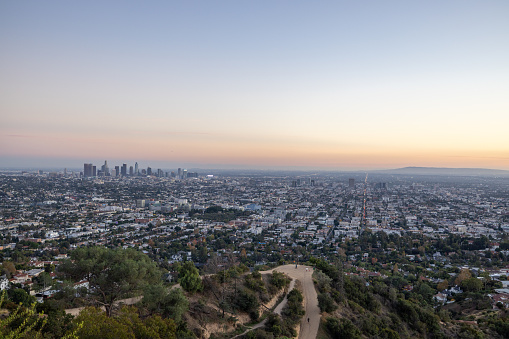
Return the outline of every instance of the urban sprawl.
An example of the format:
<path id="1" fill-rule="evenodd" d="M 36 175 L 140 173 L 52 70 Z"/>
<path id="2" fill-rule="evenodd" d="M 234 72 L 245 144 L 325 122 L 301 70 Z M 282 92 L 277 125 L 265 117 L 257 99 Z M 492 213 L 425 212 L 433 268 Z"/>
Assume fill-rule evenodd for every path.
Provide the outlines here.
<path id="1" fill-rule="evenodd" d="M 293 263 L 306 262 L 312 257 L 324 259 L 332 263 L 340 259 L 345 274 L 383 278 L 397 272 L 407 279 L 401 290 L 411 290 L 418 281 L 426 281 L 443 287 L 434 289 L 434 300 L 438 305 L 453 304 L 463 292 L 460 284 L 454 282 L 459 273 L 466 269 L 481 280 L 498 283 L 488 296 L 492 307 L 509 306 L 509 288 L 507 260 L 509 253 L 507 234 L 509 230 L 509 193 L 507 180 L 495 178 L 461 177 L 405 176 L 357 173 L 346 174 L 320 173 L 301 173 L 205 174 L 179 169 L 170 171 L 142 169 L 124 164 L 110 170 L 106 162 L 98 171 L 93 164 L 85 164 L 82 171 L 5 171 L 0 174 L 0 249 L 3 262 L 15 262 L 15 268 L 9 271 L 4 268 L 0 288 L 21 287 L 41 301 L 54 295 L 59 290 L 54 268 L 50 270 L 53 281 L 43 284 L 36 277 L 56 266 L 75 248 L 91 245 L 140 249 L 168 271 L 167 279 L 172 280 L 172 267 L 176 262 L 191 261 L 203 271 L 212 258 L 221 265 L 228 255 L 234 255 L 249 267 L 273 263 Z M 76 283 L 86 286 L 86 281 Z"/>

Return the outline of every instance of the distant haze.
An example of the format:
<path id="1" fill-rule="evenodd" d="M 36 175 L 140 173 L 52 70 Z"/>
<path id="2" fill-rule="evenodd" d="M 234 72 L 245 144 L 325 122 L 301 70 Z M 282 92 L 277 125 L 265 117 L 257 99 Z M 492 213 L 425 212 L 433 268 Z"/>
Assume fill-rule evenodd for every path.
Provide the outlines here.
<path id="1" fill-rule="evenodd" d="M 128 161 L 161 168 L 173 166 L 225 168 L 388 169 L 408 166 L 509 169 L 509 33 L 509 1 L 340 1 L 319 3 L 300 1 L 226 1 L 137 1 L 4 1 L 0 11 L 0 167 L 81 167 L 84 162 L 120 164 Z"/>

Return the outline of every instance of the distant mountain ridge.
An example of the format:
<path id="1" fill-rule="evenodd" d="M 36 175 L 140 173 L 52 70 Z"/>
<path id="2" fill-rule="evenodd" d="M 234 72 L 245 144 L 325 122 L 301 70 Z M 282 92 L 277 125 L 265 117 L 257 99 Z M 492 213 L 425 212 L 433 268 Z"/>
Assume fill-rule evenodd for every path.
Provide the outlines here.
<path id="1" fill-rule="evenodd" d="M 509 177 L 509 171 L 505 170 L 501 170 L 478 168 L 451 168 L 429 167 L 405 167 L 402 168 L 386 170 L 372 171 L 374 173 L 416 175 L 434 175 L 457 176 L 498 176 Z"/>

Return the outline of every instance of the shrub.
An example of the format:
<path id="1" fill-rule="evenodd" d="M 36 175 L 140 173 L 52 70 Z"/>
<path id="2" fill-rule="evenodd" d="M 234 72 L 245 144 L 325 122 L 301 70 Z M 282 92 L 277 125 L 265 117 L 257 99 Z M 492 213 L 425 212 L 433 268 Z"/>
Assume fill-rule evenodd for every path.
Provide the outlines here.
<path id="1" fill-rule="evenodd" d="M 340 319 L 340 320 L 330 317 L 326 319 L 325 327 L 326 329 L 333 339 L 341 339 L 345 338 L 354 339 L 361 339 L 361 334 L 358 328 L 348 319 Z"/>
<path id="2" fill-rule="evenodd" d="M 337 306 L 332 298 L 329 293 L 322 293 L 318 294 L 318 305 L 320 309 L 321 312 L 325 312 L 329 313 L 335 311 L 337 308 Z"/>

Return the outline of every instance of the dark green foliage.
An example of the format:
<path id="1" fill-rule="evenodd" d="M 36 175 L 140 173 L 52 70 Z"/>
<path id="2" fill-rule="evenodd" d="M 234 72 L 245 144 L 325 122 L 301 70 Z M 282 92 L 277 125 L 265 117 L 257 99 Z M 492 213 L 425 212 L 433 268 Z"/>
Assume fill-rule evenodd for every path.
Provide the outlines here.
<path id="1" fill-rule="evenodd" d="M 215 274 L 214 277 L 218 282 L 223 283 L 231 281 L 233 279 L 238 278 L 244 273 L 248 271 L 249 271 L 249 269 L 246 265 L 242 264 L 239 264 L 241 265 L 231 267 Z"/>
<path id="2" fill-rule="evenodd" d="M 403 320 L 411 325 L 415 328 L 419 320 L 419 316 L 416 309 L 412 303 L 406 300 L 400 299 L 398 299 L 398 301 L 396 305 L 396 309 L 398 313 L 398 314 Z"/>
<path id="3" fill-rule="evenodd" d="M 266 293 L 267 291 L 265 285 L 263 281 L 260 273 L 256 271 L 252 273 L 245 276 L 245 286 L 250 289 L 256 292 L 262 293 Z"/>
<path id="4" fill-rule="evenodd" d="M 319 293 L 318 296 L 318 304 L 321 311 L 321 312 L 325 312 L 329 313 L 334 311 L 337 309 L 337 305 L 335 304 L 333 299 L 329 293 Z"/>
<path id="5" fill-rule="evenodd" d="M 458 338 L 465 339 L 484 339 L 484 334 L 480 331 L 472 326 L 467 324 L 462 324 L 462 325 L 458 334 Z M 503 337 L 507 338 L 507 335 Z"/>
<path id="6" fill-rule="evenodd" d="M 381 339 L 382 338 L 387 339 L 400 339 L 400 337 L 398 333 L 392 329 L 388 328 L 383 328 L 380 334 Z"/>
<path id="7" fill-rule="evenodd" d="M 181 286 L 185 291 L 193 293 L 199 291 L 203 289 L 202 281 L 198 270 L 195 266 L 193 262 L 187 261 L 179 269 L 179 282 Z"/>
<path id="8" fill-rule="evenodd" d="M 47 321 L 45 325 L 42 330 L 43 338 L 59 338 L 63 337 L 67 333 L 72 332 L 74 327 L 72 322 L 73 316 L 65 313 L 59 302 L 49 299 L 44 301 L 44 303 L 37 305 L 37 313 L 43 313 L 47 315 Z"/>
<path id="9" fill-rule="evenodd" d="M 378 312 L 381 306 L 379 302 L 370 291 L 366 285 L 363 279 L 358 277 L 344 277 L 344 289 L 345 293 L 349 299 L 354 301 L 361 306 L 366 309 L 373 312 Z"/>
<path id="10" fill-rule="evenodd" d="M 422 332 L 426 330 L 431 333 L 439 333 L 440 331 L 439 320 L 438 316 L 435 315 L 433 311 L 423 308 L 416 304 L 406 300 L 398 299 L 396 304 L 396 308 L 398 315 L 414 329 L 418 331 Z"/>
<path id="11" fill-rule="evenodd" d="M 86 308 L 74 320 L 75 324 L 81 324 L 77 333 L 77 337 L 85 339 L 106 338 L 116 339 L 119 338 L 133 338 L 176 339 L 176 326 L 172 319 L 165 320 L 158 316 L 152 316 L 141 320 L 135 308 L 130 308 L 124 307 L 117 316 L 109 317 L 102 311 L 96 308 Z"/>
<path id="12" fill-rule="evenodd" d="M 256 297 L 253 292 L 246 289 L 239 289 L 233 301 L 233 306 L 237 309 L 248 313 L 253 320 L 258 319 L 259 315 L 258 311 L 259 303 Z"/>
<path id="13" fill-rule="evenodd" d="M 274 294 L 281 289 L 288 286 L 290 282 L 290 280 L 287 276 L 282 273 L 275 271 L 273 271 L 270 277 L 269 282 L 270 283 L 269 290 L 270 294 Z"/>
<path id="14" fill-rule="evenodd" d="M 45 325 L 47 320 L 37 315 L 36 309 L 36 303 L 32 303 L 32 305 L 25 305 L 19 304 L 10 310 L 11 311 L 8 317 L 2 317 L 0 320 L 0 338 L 35 338 L 40 336 L 41 332 Z M 0 300 L 0 308 L 4 307 L 5 297 L 5 290 L 1 293 Z"/>
<path id="15" fill-rule="evenodd" d="M 147 286 L 144 291 L 143 302 L 151 312 L 158 313 L 165 317 L 173 318 L 178 324 L 182 318 L 182 316 L 189 308 L 189 302 L 188 300 L 180 288 L 174 288 L 170 290 L 166 287 L 160 284 L 156 284 Z"/>
<path id="16" fill-rule="evenodd" d="M 320 270 L 315 270 L 315 272 L 313 272 L 313 277 L 319 292 L 330 292 L 331 290 L 332 283 L 332 279 L 327 275 Z"/>
<path id="17" fill-rule="evenodd" d="M 221 222 L 227 222 L 236 219 L 240 217 L 244 217 L 248 216 L 253 213 L 249 211 L 243 211 L 236 209 L 224 209 L 219 206 L 210 206 L 202 213 L 197 210 L 192 210 L 189 212 L 189 216 L 192 217 L 198 216 L 198 218 L 206 220 Z"/>
<path id="18" fill-rule="evenodd" d="M 505 338 L 509 338 L 509 317 L 501 317 L 497 319 L 489 319 L 487 320 L 488 324 L 488 326 L 494 330 L 503 337 Z"/>
<path id="19" fill-rule="evenodd" d="M 272 313 L 270 314 L 269 314 L 265 328 L 267 332 L 273 333 L 274 337 L 278 338 L 279 336 L 283 335 L 284 331 L 284 327 L 283 322 L 280 316 L 276 314 Z"/>
<path id="20" fill-rule="evenodd" d="M 311 257 L 310 262 L 315 265 L 316 268 L 320 270 L 328 276 L 332 281 L 337 282 L 338 282 L 340 277 L 339 274 L 339 270 L 334 266 L 329 264 L 324 260 L 320 258 L 312 258 Z"/>
<path id="21" fill-rule="evenodd" d="M 302 306 L 303 298 L 302 293 L 298 290 L 294 288 L 288 294 L 287 298 L 288 300 L 286 305 L 282 312 L 283 316 L 291 320 L 292 322 L 297 323 L 302 317 L 306 313 Z"/>
<path id="22" fill-rule="evenodd" d="M 24 289 L 18 288 L 16 289 L 11 289 L 7 290 L 7 295 L 10 300 L 15 303 L 18 304 L 30 305 L 36 301 L 34 297 L 28 294 Z"/>
<path id="23" fill-rule="evenodd" d="M 358 328 L 348 319 L 336 319 L 330 317 L 326 319 L 325 327 L 327 331 L 333 339 L 361 339 L 361 334 Z"/>
<path id="24" fill-rule="evenodd" d="M 82 247 L 71 252 L 71 260 L 66 260 L 59 266 L 59 270 L 65 277 L 70 278 L 75 281 L 88 280 L 90 288 L 88 294 L 93 298 L 105 306 L 107 315 L 111 315 L 111 309 L 115 301 L 123 297 L 127 297 L 134 292 L 141 290 L 146 284 L 158 282 L 161 278 L 161 273 L 158 269 L 153 261 L 146 255 L 133 249 L 111 249 L 103 247 Z"/>
<path id="25" fill-rule="evenodd" d="M 478 292 L 483 288 L 483 284 L 482 281 L 474 277 L 463 280 L 461 283 L 461 287 L 467 292 Z"/>
<path id="26" fill-rule="evenodd" d="M 427 303 L 431 303 L 432 301 L 433 295 L 437 292 L 427 284 L 425 283 L 420 283 L 420 284 L 415 287 L 417 288 L 414 288 L 414 292 L 420 295 L 425 302 Z"/>

